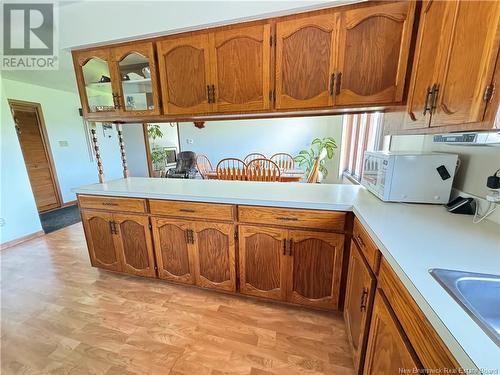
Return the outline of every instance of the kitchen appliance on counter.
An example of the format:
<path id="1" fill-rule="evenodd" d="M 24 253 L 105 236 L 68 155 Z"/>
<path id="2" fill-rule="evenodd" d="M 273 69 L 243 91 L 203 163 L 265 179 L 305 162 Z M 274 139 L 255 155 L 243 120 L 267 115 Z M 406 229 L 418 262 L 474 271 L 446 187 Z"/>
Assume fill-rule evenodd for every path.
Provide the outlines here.
<path id="1" fill-rule="evenodd" d="M 394 202 L 429 203 L 442 204 L 448 203 L 457 164 L 458 154 L 452 154 L 431 152 L 427 153 L 419 152 L 365 152 L 361 184 L 383 201 Z"/>

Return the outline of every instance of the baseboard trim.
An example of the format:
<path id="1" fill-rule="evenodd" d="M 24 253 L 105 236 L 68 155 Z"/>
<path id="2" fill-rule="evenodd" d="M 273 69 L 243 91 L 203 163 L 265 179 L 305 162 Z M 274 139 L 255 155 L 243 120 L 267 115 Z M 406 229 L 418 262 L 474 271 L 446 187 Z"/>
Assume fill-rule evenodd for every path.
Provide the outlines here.
<path id="1" fill-rule="evenodd" d="M 22 243 L 42 236 L 45 234 L 43 230 L 41 230 L 31 234 L 23 236 L 13 240 L 0 244 L 0 251 L 4 250 Z"/>
<path id="2" fill-rule="evenodd" d="M 77 205 L 77 200 L 71 200 L 73 201 L 69 201 L 63 204 L 62 207 L 66 207 L 70 206 Z"/>

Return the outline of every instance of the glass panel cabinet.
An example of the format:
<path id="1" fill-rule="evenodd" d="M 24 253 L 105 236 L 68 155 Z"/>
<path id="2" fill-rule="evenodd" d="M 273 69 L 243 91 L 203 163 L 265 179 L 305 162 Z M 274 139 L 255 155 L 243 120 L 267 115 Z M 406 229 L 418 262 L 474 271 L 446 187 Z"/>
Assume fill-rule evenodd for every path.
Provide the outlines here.
<path id="1" fill-rule="evenodd" d="M 100 49 L 79 51 L 74 54 L 74 62 L 79 92 L 81 99 L 83 111 L 87 118 L 98 118 L 104 115 L 109 116 L 120 115 L 133 116 L 156 115 L 160 114 L 160 106 L 158 92 L 156 69 L 153 46 L 152 42 L 128 44 L 110 49 Z"/>

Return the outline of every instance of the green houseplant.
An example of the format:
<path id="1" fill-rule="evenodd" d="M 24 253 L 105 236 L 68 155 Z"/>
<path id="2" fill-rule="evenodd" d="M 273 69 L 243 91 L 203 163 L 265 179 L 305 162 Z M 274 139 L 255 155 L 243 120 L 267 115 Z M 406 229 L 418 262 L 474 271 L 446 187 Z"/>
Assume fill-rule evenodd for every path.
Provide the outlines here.
<path id="1" fill-rule="evenodd" d="M 298 155 L 293 158 L 302 168 L 304 168 L 307 175 L 309 174 L 315 162 L 320 155 L 323 150 L 326 150 L 326 156 L 320 163 L 319 167 L 319 171 L 324 178 L 328 175 L 328 170 L 325 165 L 327 159 L 332 159 L 334 155 L 334 151 L 337 147 L 335 139 L 331 137 L 325 137 L 323 138 L 315 138 L 312 140 L 310 148 L 301 150 Z"/>

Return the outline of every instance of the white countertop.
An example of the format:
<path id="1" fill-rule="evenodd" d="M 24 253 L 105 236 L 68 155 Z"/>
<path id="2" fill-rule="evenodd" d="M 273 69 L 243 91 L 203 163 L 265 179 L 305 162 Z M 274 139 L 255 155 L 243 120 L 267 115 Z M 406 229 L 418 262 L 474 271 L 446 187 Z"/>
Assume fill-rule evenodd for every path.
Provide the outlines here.
<path id="1" fill-rule="evenodd" d="M 432 268 L 442 268 L 494 274 L 500 274 L 500 226 L 487 221 L 473 225 L 471 216 L 448 214 L 443 206 L 393 203 L 384 203 L 360 186 L 319 184 L 242 182 L 236 181 L 129 178 L 81 187 L 73 190 L 79 194 L 106 195 L 253 205 L 353 211 L 364 225 L 394 270 L 455 357 L 464 369 L 500 370 L 500 349 L 438 283 L 432 277 L 427 271 Z"/>

